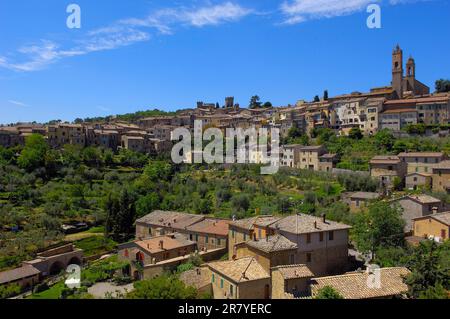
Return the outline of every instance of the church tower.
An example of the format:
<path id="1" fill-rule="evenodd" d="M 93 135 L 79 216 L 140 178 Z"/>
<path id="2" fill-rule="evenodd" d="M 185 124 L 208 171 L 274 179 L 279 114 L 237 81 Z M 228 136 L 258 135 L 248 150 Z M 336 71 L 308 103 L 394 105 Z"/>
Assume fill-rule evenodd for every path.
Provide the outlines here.
<path id="1" fill-rule="evenodd" d="M 415 78 L 415 62 L 413 58 L 411 57 L 410 57 L 407 62 L 406 67 L 406 77 Z"/>
<path id="2" fill-rule="evenodd" d="M 403 96 L 403 52 L 399 46 L 400 45 L 397 45 L 393 52 L 392 57 L 392 85 L 393 89 L 397 92 L 398 98 L 402 98 Z"/>

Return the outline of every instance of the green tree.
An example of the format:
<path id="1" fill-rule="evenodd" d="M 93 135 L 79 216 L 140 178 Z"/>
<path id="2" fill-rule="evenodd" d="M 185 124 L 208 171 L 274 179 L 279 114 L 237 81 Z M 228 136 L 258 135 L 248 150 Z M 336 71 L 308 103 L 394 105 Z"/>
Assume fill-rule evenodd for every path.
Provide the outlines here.
<path id="1" fill-rule="evenodd" d="M 133 233 L 133 225 L 136 218 L 136 212 L 134 196 L 129 190 L 125 188 L 120 193 L 118 196 L 112 193 L 108 195 L 105 205 L 106 216 L 105 231 L 107 235 L 116 241 L 126 241 Z"/>
<path id="2" fill-rule="evenodd" d="M 326 102 L 329 98 L 328 90 L 325 90 L 323 96 L 323 98 Z"/>
<path id="3" fill-rule="evenodd" d="M 363 138 L 363 134 L 359 127 L 352 127 L 349 133 L 349 137 L 352 139 L 357 140 L 359 140 Z"/>
<path id="4" fill-rule="evenodd" d="M 405 278 L 409 288 L 409 295 L 414 298 L 437 295 L 442 295 L 442 291 L 441 287 L 448 290 L 450 289 L 450 275 L 449 268 L 450 242 L 448 241 L 440 245 L 435 242 L 436 241 L 429 241 L 421 242 L 412 255 L 408 267 L 412 272 Z"/>
<path id="5" fill-rule="evenodd" d="M 320 99 L 318 95 L 317 94 L 314 98 L 314 102 L 320 102 Z"/>
<path id="6" fill-rule="evenodd" d="M 440 79 L 435 82 L 435 88 L 437 93 L 439 93 L 450 92 L 450 80 L 446 79 L 447 80 L 441 79 Z"/>
<path id="7" fill-rule="evenodd" d="M 249 209 L 250 205 L 250 200 L 248 196 L 249 195 L 243 194 L 237 194 L 239 195 L 235 195 L 231 200 L 231 205 L 234 210 L 238 211 L 242 211 L 246 212 Z"/>
<path id="8" fill-rule="evenodd" d="M 159 208 L 160 200 L 159 196 L 155 193 L 153 192 L 144 196 L 139 198 L 136 203 L 136 210 L 137 216 L 138 218 L 146 215 Z"/>
<path id="9" fill-rule="evenodd" d="M 318 290 L 317 294 L 315 295 L 314 299 L 344 299 L 343 296 L 338 293 L 333 287 L 329 286 L 326 286 Z"/>
<path id="10" fill-rule="evenodd" d="M 269 108 L 273 107 L 272 103 L 269 101 L 265 102 L 262 106 L 264 108 Z"/>
<path id="11" fill-rule="evenodd" d="M 22 168 L 31 171 L 37 168 L 43 167 L 45 164 L 45 157 L 47 152 L 49 148 L 43 136 L 38 134 L 33 134 L 26 137 L 25 146 L 17 160 L 18 165 Z"/>
<path id="12" fill-rule="evenodd" d="M 253 109 L 257 108 L 260 108 L 262 103 L 260 101 L 260 97 L 257 95 L 255 95 L 251 97 L 249 104 L 249 108 Z"/>
<path id="13" fill-rule="evenodd" d="M 139 281 L 134 284 L 135 290 L 128 294 L 128 298 L 135 299 L 195 299 L 197 295 L 197 292 L 195 288 L 187 286 L 180 280 L 175 276 L 163 275 L 149 280 Z"/>
<path id="14" fill-rule="evenodd" d="M 380 246 L 384 247 L 391 246 L 404 246 L 403 235 L 405 222 L 402 218 L 400 209 L 396 206 L 391 206 L 389 203 L 381 202 L 370 205 L 368 211 L 359 213 L 356 217 L 355 225 L 352 230 L 352 237 L 356 244 L 359 251 L 364 252 L 375 251 L 373 250 Z"/>

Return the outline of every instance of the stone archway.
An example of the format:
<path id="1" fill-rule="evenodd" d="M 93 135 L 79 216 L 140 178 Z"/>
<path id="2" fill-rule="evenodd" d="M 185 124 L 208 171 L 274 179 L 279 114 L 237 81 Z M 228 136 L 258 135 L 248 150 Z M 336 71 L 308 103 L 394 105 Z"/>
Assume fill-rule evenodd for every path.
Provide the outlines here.
<path id="1" fill-rule="evenodd" d="M 50 276 L 54 276 L 59 274 L 65 269 L 65 265 L 60 261 L 56 261 L 50 266 L 49 270 L 49 274 Z"/>
<path id="2" fill-rule="evenodd" d="M 81 262 L 80 258 L 79 258 L 75 256 L 73 257 L 69 260 L 69 261 L 67 265 L 77 265 L 81 266 L 82 262 Z"/>

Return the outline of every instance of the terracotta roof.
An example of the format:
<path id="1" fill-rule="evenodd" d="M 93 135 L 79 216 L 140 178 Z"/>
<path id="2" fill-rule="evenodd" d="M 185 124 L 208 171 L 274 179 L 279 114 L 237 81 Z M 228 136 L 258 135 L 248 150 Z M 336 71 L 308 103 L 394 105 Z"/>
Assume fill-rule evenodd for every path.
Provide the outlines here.
<path id="1" fill-rule="evenodd" d="M 423 97 L 407 99 L 394 100 L 390 100 L 385 102 L 386 105 L 398 105 L 409 104 L 414 103 L 412 104 L 430 103 L 441 102 L 445 103 L 449 101 L 449 97 L 447 96 L 430 96 L 428 97 Z"/>
<path id="2" fill-rule="evenodd" d="M 388 297 L 405 293 L 408 291 L 408 286 L 404 283 L 403 278 L 411 272 L 406 267 L 394 267 L 392 268 L 380 268 L 381 282 L 380 288 L 370 288 L 368 284 L 369 273 L 365 272 L 355 272 L 342 275 L 316 278 L 314 278 L 311 288 L 313 296 L 317 294 L 318 290 L 327 286 L 330 286 L 346 299 L 364 299 L 373 298 Z"/>
<path id="3" fill-rule="evenodd" d="M 218 219 L 207 218 L 205 219 L 185 228 L 190 231 L 198 232 L 208 234 L 213 234 L 223 236 L 227 236 L 228 232 L 229 226 L 230 221 L 226 220 Z"/>
<path id="4" fill-rule="evenodd" d="M 404 113 L 417 112 L 417 110 L 413 108 L 400 108 L 396 109 L 389 109 L 382 112 L 380 112 L 384 114 L 399 113 Z"/>
<path id="5" fill-rule="evenodd" d="M 369 192 L 356 192 L 352 194 L 351 193 L 350 198 L 364 199 L 373 200 L 371 199 L 376 199 L 380 197 L 380 195 L 379 193 Z"/>
<path id="6" fill-rule="evenodd" d="M 429 195 L 423 194 L 419 194 L 421 195 L 409 195 L 404 198 L 410 198 L 410 199 L 424 204 L 439 203 L 442 201 Z"/>
<path id="7" fill-rule="evenodd" d="M 315 276 L 312 272 L 306 265 L 302 264 L 294 264 L 292 265 L 283 265 L 277 266 L 272 268 L 272 270 L 277 270 L 280 272 L 284 279 L 288 279 L 307 278 L 311 278 Z"/>
<path id="8" fill-rule="evenodd" d="M 397 156 L 386 156 L 382 155 L 380 156 L 376 156 L 371 159 L 370 164 L 396 164 L 401 162 L 399 157 Z"/>
<path id="9" fill-rule="evenodd" d="M 446 212 L 440 213 L 424 216 L 422 216 L 415 218 L 413 218 L 413 220 L 417 220 L 422 219 L 432 218 L 440 222 L 446 224 L 444 225 L 450 226 L 450 211 Z"/>
<path id="10" fill-rule="evenodd" d="M 331 159 L 336 157 L 338 155 L 336 154 L 328 153 L 323 155 L 319 158 L 331 158 Z"/>
<path id="11" fill-rule="evenodd" d="M 450 169 L 450 160 L 446 160 L 441 162 L 440 163 L 433 167 L 433 169 Z"/>
<path id="12" fill-rule="evenodd" d="M 234 226 L 244 229 L 249 230 L 253 229 L 254 225 L 261 226 L 266 226 L 273 223 L 278 220 L 281 219 L 270 215 L 261 215 L 255 217 L 247 218 L 239 220 L 232 221 L 229 225 Z"/>
<path id="13" fill-rule="evenodd" d="M 322 149 L 324 147 L 321 145 L 317 146 L 305 146 L 301 147 L 301 151 L 317 151 Z"/>
<path id="14" fill-rule="evenodd" d="M 154 237 L 147 239 L 139 241 L 135 241 L 134 244 L 142 248 L 151 254 L 174 249 L 195 245 L 195 243 L 191 241 L 186 239 L 183 235 L 175 233 L 177 234 L 172 234 Z M 161 240 L 163 244 L 163 248 L 160 247 Z"/>
<path id="15" fill-rule="evenodd" d="M 304 214 L 298 214 L 283 218 L 271 225 L 270 224 L 270 228 L 276 229 L 278 231 L 283 231 L 296 234 L 310 233 L 326 231 L 343 230 L 352 228 L 350 226 L 345 224 L 327 220 L 324 224 L 323 218 Z"/>
<path id="16" fill-rule="evenodd" d="M 203 220 L 205 217 L 198 215 L 189 214 L 180 212 L 157 210 L 137 220 L 136 222 L 139 223 L 149 224 L 164 227 L 169 227 L 175 229 L 184 229 L 189 226 L 193 224 Z"/>
<path id="17" fill-rule="evenodd" d="M 40 274 L 40 271 L 34 267 L 30 265 L 24 265 L 24 266 L 10 270 L 0 272 L 0 284 L 4 284 L 16 281 L 21 279 Z"/>
<path id="18" fill-rule="evenodd" d="M 268 253 L 272 252 L 288 250 L 297 249 L 297 244 L 291 241 L 285 237 L 281 235 L 277 234 L 278 235 L 269 236 L 264 239 L 256 240 L 251 240 L 246 242 L 247 245 L 254 248 Z"/>
<path id="19" fill-rule="evenodd" d="M 403 152 L 399 154 L 398 153 L 398 157 L 442 157 L 445 155 L 441 152 Z"/>
<path id="20" fill-rule="evenodd" d="M 216 272 L 223 275 L 227 277 L 236 283 L 246 282 L 251 281 L 263 279 L 270 278 L 270 276 L 264 269 L 256 260 L 254 257 L 247 257 L 239 259 L 228 261 L 222 261 L 210 263 L 208 265 L 212 271 Z"/>

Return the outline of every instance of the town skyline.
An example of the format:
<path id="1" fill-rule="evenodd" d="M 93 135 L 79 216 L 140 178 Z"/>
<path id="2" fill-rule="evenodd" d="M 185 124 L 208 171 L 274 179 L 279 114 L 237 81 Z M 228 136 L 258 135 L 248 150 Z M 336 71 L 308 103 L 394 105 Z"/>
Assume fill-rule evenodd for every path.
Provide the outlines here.
<path id="1" fill-rule="evenodd" d="M 366 92 L 373 87 L 390 85 L 390 53 L 398 42 L 405 51 L 405 61 L 411 53 L 418 65 L 416 77 L 433 89 L 435 80 L 448 77 L 450 66 L 448 61 L 438 59 L 439 51 L 429 49 L 439 44 L 439 49 L 445 51 L 448 44 L 439 40 L 448 28 L 445 18 L 448 3 L 442 1 L 418 2 L 395 5 L 382 1 L 382 29 L 369 30 L 365 23 L 369 14 L 365 12 L 367 1 L 363 1 L 348 14 L 340 13 L 331 18 L 311 17 L 299 24 L 280 25 L 285 17 L 278 14 L 251 14 L 247 12 L 268 13 L 273 6 L 266 3 L 257 6 L 253 0 L 247 3 L 215 1 L 208 5 L 202 2 L 186 7 L 193 13 L 223 5 L 228 8 L 229 15 L 218 17 L 209 24 L 198 26 L 172 25 L 173 34 L 165 37 L 160 30 L 148 41 L 138 42 L 128 46 L 50 61 L 47 65 L 27 64 L 16 49 L 39 39 L 55 37 L 63 43 L 76 31 L 63 30 L 66 15 L 64 6 L 50 4 L 34 8 L 38 20 L 40 10 L 50 9 L 50 21 L 31 31 L 11 21 L 20 13 L 20 4 L 10 6 L 14 14 L 1 22 L 0 27 L 6 31 L 5 41 L 0 44 L 0 86 L 0 120 L 2 124 L 37 121 L 42 122 L 59 119 L 66 121 L 82 118 L 121 114 L 150 109 L 169 111 L 195 107 L 197 100 L 222 103 L 223 97 L 232 95 L 242 107 L 246 107 L 251 96 L 257 94 L 265 101 L 270 101 L 275 106 L 287 106 L 301 99 L 310 100 L 328 90 L 330 97 L 355 91 Z M 121 4 L 112 5 L 112 15 L 105 13 L 95 19 L 90 19 L 91 12 L 99 13 L 99 5 L 91 5 L 79 0 L 83 15 L 82 35 L 123 17 L 142 17 L 162 6 L 141 4 L 132 10 L 119 11 Z M 417 23 L 405 29 L 401 22 L 417 17 Z M 31 24 L 37 22 L 23 12 Z M 420 16 L 427 16 L 427 22 L 421 23 Z"/>

